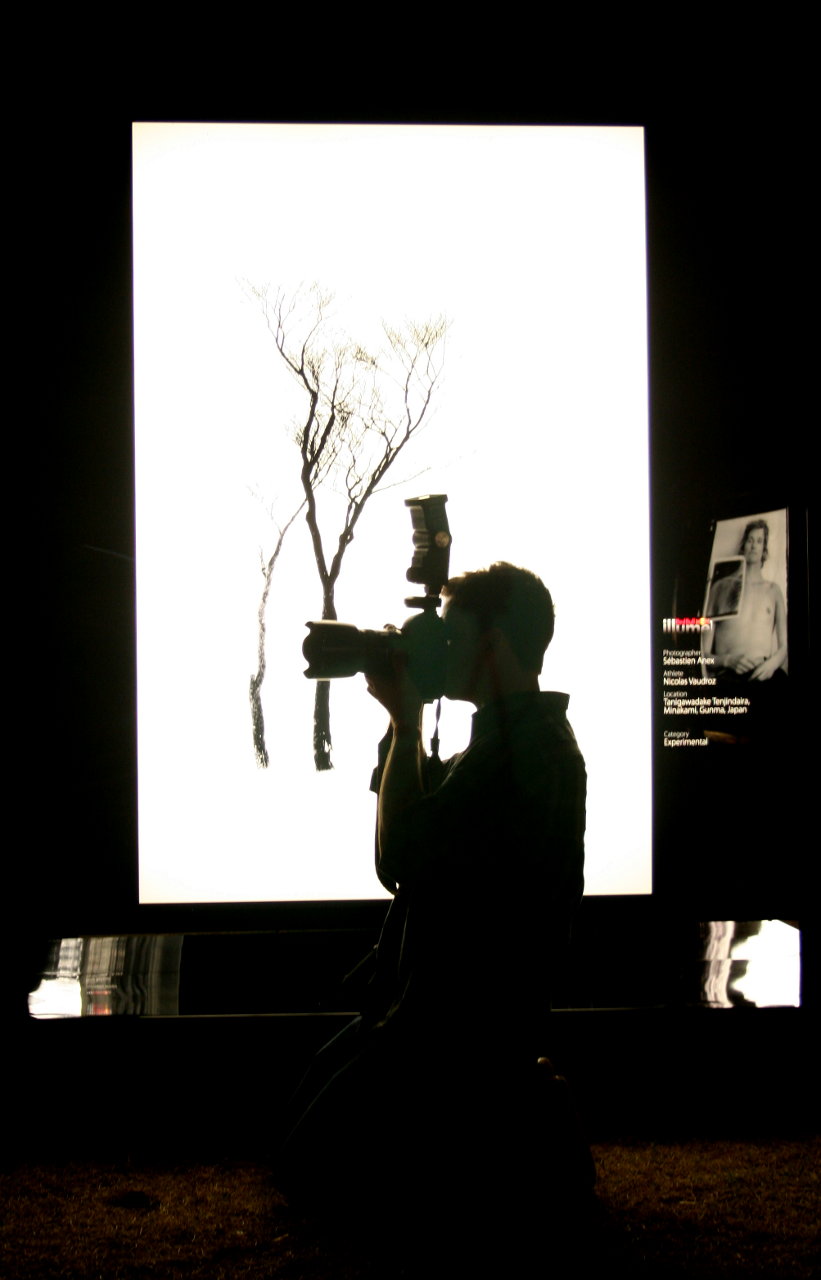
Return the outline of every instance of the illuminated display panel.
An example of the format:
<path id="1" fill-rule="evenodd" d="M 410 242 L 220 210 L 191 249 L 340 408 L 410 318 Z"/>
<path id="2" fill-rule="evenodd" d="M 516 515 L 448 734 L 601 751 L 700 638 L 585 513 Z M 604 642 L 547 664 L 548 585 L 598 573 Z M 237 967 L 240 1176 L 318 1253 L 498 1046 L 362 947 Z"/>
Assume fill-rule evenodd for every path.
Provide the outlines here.
<path id="1" fill-rule="evenodd" d="M 205 125 L 141 124 L 134 127 L 134 269 L 140 900 L 145 903 L 364 899 L 383 896 L 372 866 L 374 798 L 367 787 L 386 713 L 367 696 L 361 676 L 331 684 L 332 772 L 315 773 L 311 746 L 314 685 L 302 676 L 304 623 L 321 616 L 321 591 L 306 526 L 299 517 L 285 536 L 267 600 L 266 676 L 261 690 L 270 762 L 260 769 L 253 746 L 249 682 L 256 669 L 262 566 L 301 499 L 294 427 L 303 406 L 252 290 L 267 285 L 292 297 L 313 282 L 334 293 L 333 322 L 370 349 L 380 326 L 444 315 L 448 321 L 442 376 L 426 424 L 369 503 L 347 553 L 335 596 L 339 618 L 367 628 L 404 621 L 412 533 L 404 499 L 420 493 L 448 493 L 453 574 L 504 558 L 539 572 L 555 596 L 556 628 L 540 684 L 570 693 L 569 714 L 588 766 L 587 893 L 640 894 L 651 890 L 651 776 L 646 259 L 643 131 L 639 128 Z M 443 757 L 466 745 L 471 706 L 445 702 L 441 722 Z M 330 475 L 319 496 L 323 535 L 333 549 L 340 527 L 339 481 Z"/>

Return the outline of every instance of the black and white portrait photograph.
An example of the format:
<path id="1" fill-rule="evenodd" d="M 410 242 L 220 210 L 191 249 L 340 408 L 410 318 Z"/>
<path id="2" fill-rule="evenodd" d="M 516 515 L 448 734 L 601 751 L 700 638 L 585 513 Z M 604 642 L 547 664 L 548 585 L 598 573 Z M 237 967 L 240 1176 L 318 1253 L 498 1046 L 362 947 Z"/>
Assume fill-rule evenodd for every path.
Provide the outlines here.
<path id="1" fill-rule="evenodd" d="M 716 525 L 708 581 L 710 585 L 706 615 L 714 620 L 704 651 L 712 655 L 712 673 L 724 679 L 752 686 L 784 678 L 788 656 L 787 633 L 787 511 L 781 510 L 720 521 Z M 732 547 L 738 567 L 736 572 L 719 576 L 719 565 L 734 563 L 723 558 Z"/>

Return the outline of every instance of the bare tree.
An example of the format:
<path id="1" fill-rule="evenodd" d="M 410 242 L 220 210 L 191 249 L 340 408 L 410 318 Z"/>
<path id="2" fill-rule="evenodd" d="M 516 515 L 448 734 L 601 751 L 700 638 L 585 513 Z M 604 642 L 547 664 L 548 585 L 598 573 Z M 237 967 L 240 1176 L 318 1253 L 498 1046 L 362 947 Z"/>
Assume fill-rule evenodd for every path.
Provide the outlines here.
<path id="1" fill-rule="evenodd" d="M 383 344 L 378 351 L 369 351 L 352 339 L 334 333 L 329 312 L 332 299 L 316 286 L 289 299 L 280 289 L 271 297 L 267 288 L 250 290 L 260 302 L 279 354 L 304 395 L 304 410 L 294 435 L 301 459 L 300 477 L 304 498 L 305 514 L 322 591 L 322 620 L 336 620 L 335 591 L 345 555 L 365 506 L 407 444 L 424 423 L 441 374 L 446 323 L 443 317 L 395 329 L 383 324 Z M 315 695 L 313 748 L 316 770 L 331 769 L 330 682 L 318 681 Z M 320 528 L 317 497 L 321 485 L 331 476 L 343 500 L 342 524 L 329 554 Z"/>
<path id="2" fill-rule="evenodd" d="M 264 583 L 257 615 L 257 669 L 250 679 L 249 691 L 252 719 L 253 743 L 258 765 L 267 769 L 269 758 L 265 737 L 265 729 L 261 695 L 261 688 L 266 672 L 266 618 L 267 604 L 274 571 L 286 534 L 305 505 L 303 500 L 284 525 L 278 529 L 278 536 L 272 555 L 267 558 L 260 552 L 261 566 Z"/>

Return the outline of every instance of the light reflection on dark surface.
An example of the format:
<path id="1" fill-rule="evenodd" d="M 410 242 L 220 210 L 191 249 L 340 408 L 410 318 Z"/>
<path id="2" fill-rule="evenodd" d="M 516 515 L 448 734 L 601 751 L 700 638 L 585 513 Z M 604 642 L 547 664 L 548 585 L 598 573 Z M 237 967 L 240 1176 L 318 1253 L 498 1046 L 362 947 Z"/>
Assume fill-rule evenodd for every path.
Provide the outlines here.
<path id="1" fill-rule="evenodd" d="M 51 942 L 49 959 L 39 986 L 29 997 L 29 1013 L 35 1018 L 56 1018 L 117 1015 L 177 1016 L 179 1012 L 179 981 L 183 935 L 132 935 L 128 936 L 66 938 Z"/>
<path id="2" fill-rule="evenodd" d="M 800 1006 L 800 934 L 798 929 L 781 920 L 743 922 L 731 921 L 712 921 L 702 925 L 704 948 L 702 966 L 701 1003 L 710 1007 L 729 1007 L 744 1005 L 755 1007 Z"/>
<path id="3" fill-rule="evenodd" d="M 150 934 L 125 936 L 64 938 L 53 941 L 39 985 L 29 996 L 29 1014 L 36 1019 L 120 1016 L 175 1017 L 188 1014 L 263 1013 L 280 1011 L 284 1006 L 274 993 L 276 983 L 267 979 L 266 946 L 275 946 L 265 935 L 256 935 L 256 972 L 247 964 L 238 964 L 225 935 Z M 709 1008 L 800 1006 L 800 930 L 780 920 L 743 922 L 713 921 L 699 925 L 696 953 L 686 958 L 685 971 L 698 974 L 698 983 L 687 983 L 688 990 L 698 989 L 696 1004 Z M 310 1011 L 318 1007 L 312 998 L 301 1003 L 299 993 L 286 1006 L 291 1009 Z M 183 972 L 182 961 L 186 941 L 191 955 L 187 974 Z M 191 998 L 192 972 L 195 976 L 196 997 Z"/>

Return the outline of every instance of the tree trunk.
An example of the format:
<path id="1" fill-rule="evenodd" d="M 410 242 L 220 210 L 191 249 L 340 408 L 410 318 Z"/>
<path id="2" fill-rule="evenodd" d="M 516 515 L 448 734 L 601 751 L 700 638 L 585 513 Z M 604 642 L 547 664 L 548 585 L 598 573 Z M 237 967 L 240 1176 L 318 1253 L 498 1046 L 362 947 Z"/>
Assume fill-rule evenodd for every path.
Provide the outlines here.
<path id="1" fill-rule="evenodd" d="M 331 756 L 330 707 L 329 703 L 330 687 L 330 681 L 320 679 L 316 684 L 314 715 L 313 746 L 315 767 L 317 771 L 326 771 L 333 768 Z"/>
<path id="2" fill-rule="evenodd" d="M 313 745 L 315 767 L 317 771 L 326 771 L 333 768 L 331 757 L 332 742 L 330 724 L 330 681 L 317 681 L 314 710 Z M 323 602 L 322 619 L 336 621 L 337 617 L 334 598 L 337 573 L 323 582 Z"/>
<path id="3" fill-rule="evenodd" d="M 253 745 L 258 767 L 267 769 L 269 762 L 269 758 L 265 741 L 265 733 L 264 718 L 260 693 L 261 684 L 264 677 L 264 668 L 250 678 L 249 699 L 251 704 Z"/>
<path id="4" fill-rule="evenodd" d="M 266 630 L 265 613 L 274 567 L 281 545 L 282 538 L 266 568 L 264 586 L 258 611 L 258 664 L 256 673 L 250 678 L 249 689 L 249 698 L 251 706 L 253 745 L 258 767 L 267 768 L 270 761 L 265 740 L 265 728 L 261 697 L 261 688 L 265 675 L 266 667 L 265 648 Z"/>
<path id="5" fill-rule="evenodd" d="M 258 766 L 262 768 L 268 768 L 269 758 L 265 738 L 265 729 L 261 698 L 261 687 L 265 677 L 266 667 L 265 645 L 266 637 L 266 608 L 274 571 L 286 534 L 304 505 L 304 501 L 279 532 L 278 540 L 273 553 L 264 569 L 264 585 L 258 610 L 257 651 L 258 664 L 256 673 L 250 678 L 249 689 L 249 698 L 251 706 L 253 743 Z"/>

